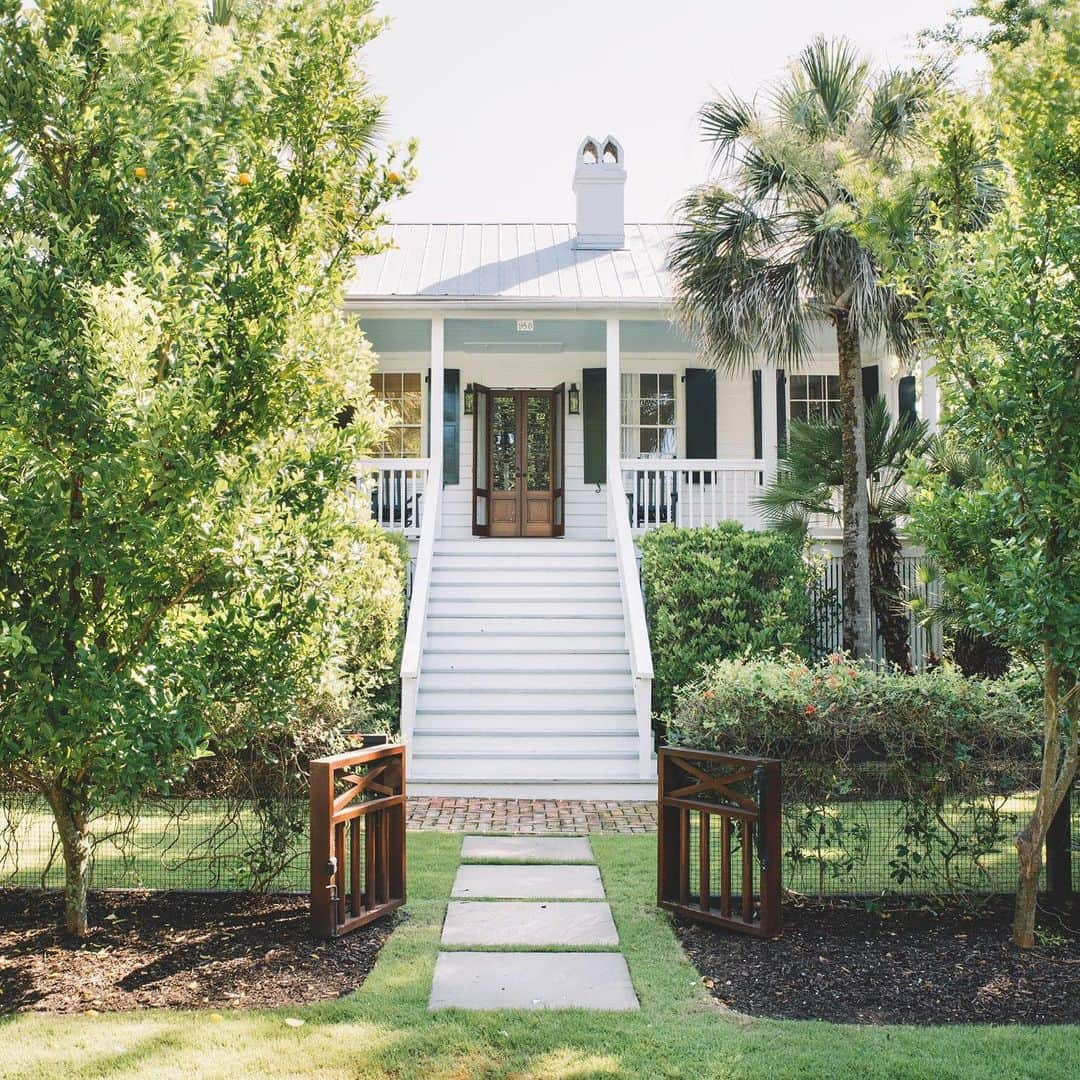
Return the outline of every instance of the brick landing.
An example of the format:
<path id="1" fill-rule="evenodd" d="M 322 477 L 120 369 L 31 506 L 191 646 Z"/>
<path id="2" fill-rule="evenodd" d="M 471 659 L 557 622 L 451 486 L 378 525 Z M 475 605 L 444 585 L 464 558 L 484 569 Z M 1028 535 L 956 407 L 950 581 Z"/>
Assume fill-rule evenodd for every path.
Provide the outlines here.
<path id="1" fill-rule="evenodd" d="M 631 835 L 652 834 L 656 832 L 656 806 L 653 802 L 410 797 L 408 801 L 408 829 L 453 832 L 487 832 L 517 834 L 598 834 Z"/>

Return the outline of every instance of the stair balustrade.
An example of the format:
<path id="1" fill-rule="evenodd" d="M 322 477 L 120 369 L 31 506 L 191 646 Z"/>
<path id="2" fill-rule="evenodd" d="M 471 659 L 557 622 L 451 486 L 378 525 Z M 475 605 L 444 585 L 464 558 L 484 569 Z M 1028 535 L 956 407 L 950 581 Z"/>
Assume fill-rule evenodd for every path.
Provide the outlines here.
<path id="1" fill-rule="evenodd" d="M 639 768 L 641 777 L 651 776 L 653 767 L 652 700 L 653 665 L 636 552 L 621 496 L 623 489 L 618 463 L 609 462 L 607 480 L 609 529 L 615 544 L 634 691 L 639 743 Z"/>

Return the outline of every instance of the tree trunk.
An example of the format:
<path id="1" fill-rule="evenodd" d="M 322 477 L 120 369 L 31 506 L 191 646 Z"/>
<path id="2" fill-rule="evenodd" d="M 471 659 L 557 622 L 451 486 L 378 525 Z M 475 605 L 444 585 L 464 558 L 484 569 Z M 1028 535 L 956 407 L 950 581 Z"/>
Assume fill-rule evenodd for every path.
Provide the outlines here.
<path id="1" fill-rule="evenodd" d="M 898 567 L 902 548 L 893 525 L 887 521 L 879 521 L 870 526 L 870 564 L 871 598 L 884 646 L 885 656 L 888 662 L 906 672 L 911 672 L 910 641 L 910 620 Z"/>
<path id="2" fill-rule="evenodd" d="M 872 655 L 870 619 L 869 520 L 861 356 L 858 331 L 847 314 L 838 314 L 835 318 L 839 364 L 839 383 L 842 438 L 843 544 L 843 648 L 857 659 Z"/>
<path id="3" fill-rule="evenodd" d="M 1035 944 L 1034 932 L 1040 872 L 1043 864 L 1043 847 L 1049 826 L 1068 793 L 1077 771 L 1078 731 L 1080 724 L 1080 705 L 1073 680 L 1064 678 L 1061 670 L 1045 649 L 1043 710 L 1044 730 L 1043 759 L 1035 810 L 1028 824 L 1018 835 L 1015 840 L 1019 861 L 1019 876 L 1012 928 L 1013 942 L 1021 948 L 1029 948 Z M 1063 732 L 1061 721 L 1063 683 L 1069 695 L 1065 708 L 1069 721 Z"/>
<path id="4" fill-rule="evenodd" d="M 45 792 L 57 825 L 65 864 L 65 929 L 74 936 L 85 937 L 88 933 L 87 896 L 90 856 L 90 843 L 86 810 L 81 801 L 60 784 L 53 784 Z"/>

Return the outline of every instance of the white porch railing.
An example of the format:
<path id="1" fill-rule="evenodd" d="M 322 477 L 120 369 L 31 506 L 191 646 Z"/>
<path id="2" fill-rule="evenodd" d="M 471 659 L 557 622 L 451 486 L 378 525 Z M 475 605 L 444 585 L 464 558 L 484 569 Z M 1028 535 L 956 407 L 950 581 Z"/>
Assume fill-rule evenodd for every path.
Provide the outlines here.
<path id="1" fill-rule="evenodd" d="M 430 488 L 431 463 L 428 459 L 408 458 L 381 458 L 365 460 L 359 463 L 357 477 L 359 483 L 367 485 L 371 492 L 371 519 L 388 529 L 401 532 L 414 539 L 421 535 L 426 508 L 425 499 Z"/>
<path id="2" fill-rule="evenodd" d="M 652 693 L 653 669 L 650 644 L 635 548 L 624 506 L 620 497 L 619 466 L 613 461 L 608 465 L 608 511 L 609 531 L 615 543 L 632 676 L 639 744 L 639 775 L 647 779 L 653 775 Z"/>
<path id="3" fill-rule="evenodd" d="M 762 515 L 753 504 L 766 479 L 766 462 L 758 459 L 623 459 L 620 463 L 626 515 L 633 535 L 639 535 L 664 523 L 685 527 L 711 526 L 727 520 L 737 521 L 745 527 L 753 529 L 762 527 Z"/>

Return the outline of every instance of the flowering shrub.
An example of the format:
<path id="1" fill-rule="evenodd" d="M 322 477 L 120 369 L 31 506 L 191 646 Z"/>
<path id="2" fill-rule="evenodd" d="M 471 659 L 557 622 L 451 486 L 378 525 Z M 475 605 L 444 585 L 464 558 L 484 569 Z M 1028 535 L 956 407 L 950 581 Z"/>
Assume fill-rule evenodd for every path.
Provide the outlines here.
<path id="1" fill-rule="evenodd" d="M 671 743 L 716 751 L 776 757 L 785 761 L 785 787 L 814 795 L 825 794 L 842 778 L 861 791 L 883 791 L 904 795 L 929 795 L 938 790 L 957 794 L 1009 789 L 1034 779 L 1038 762 L 1037 685 L 1026 675 L 991 681 L 968 679 L 950 668 L 912 676 L 856 664 L 837 654 L 814 666 L 792 657 L 771 660 L 722 660 L 705 669 L 700 678 L 677 691 L 668 733 Z"/>
<path id="2" fill-rule="evenodd" d="M 1010 839 L 1021 822 L 1027 792 L 1036 786 L 1039 762 L 1038 683 L 1031 676 L 1017 675 L 992 681 L 970 679 L 949 668 L 914 677 L 857 664 L 836 653 L 816 666 L 791 657 L 774 660 L 722 660 L 704 670 L 698 680 L 678 690 L 668 726 L 669 743 L 700 749 L 778 758 L 783 762 L 785 885 L 798 891 L 837 893 L 919 892 L 955 897 L 1012 888 L 1015 862 Z"/>

